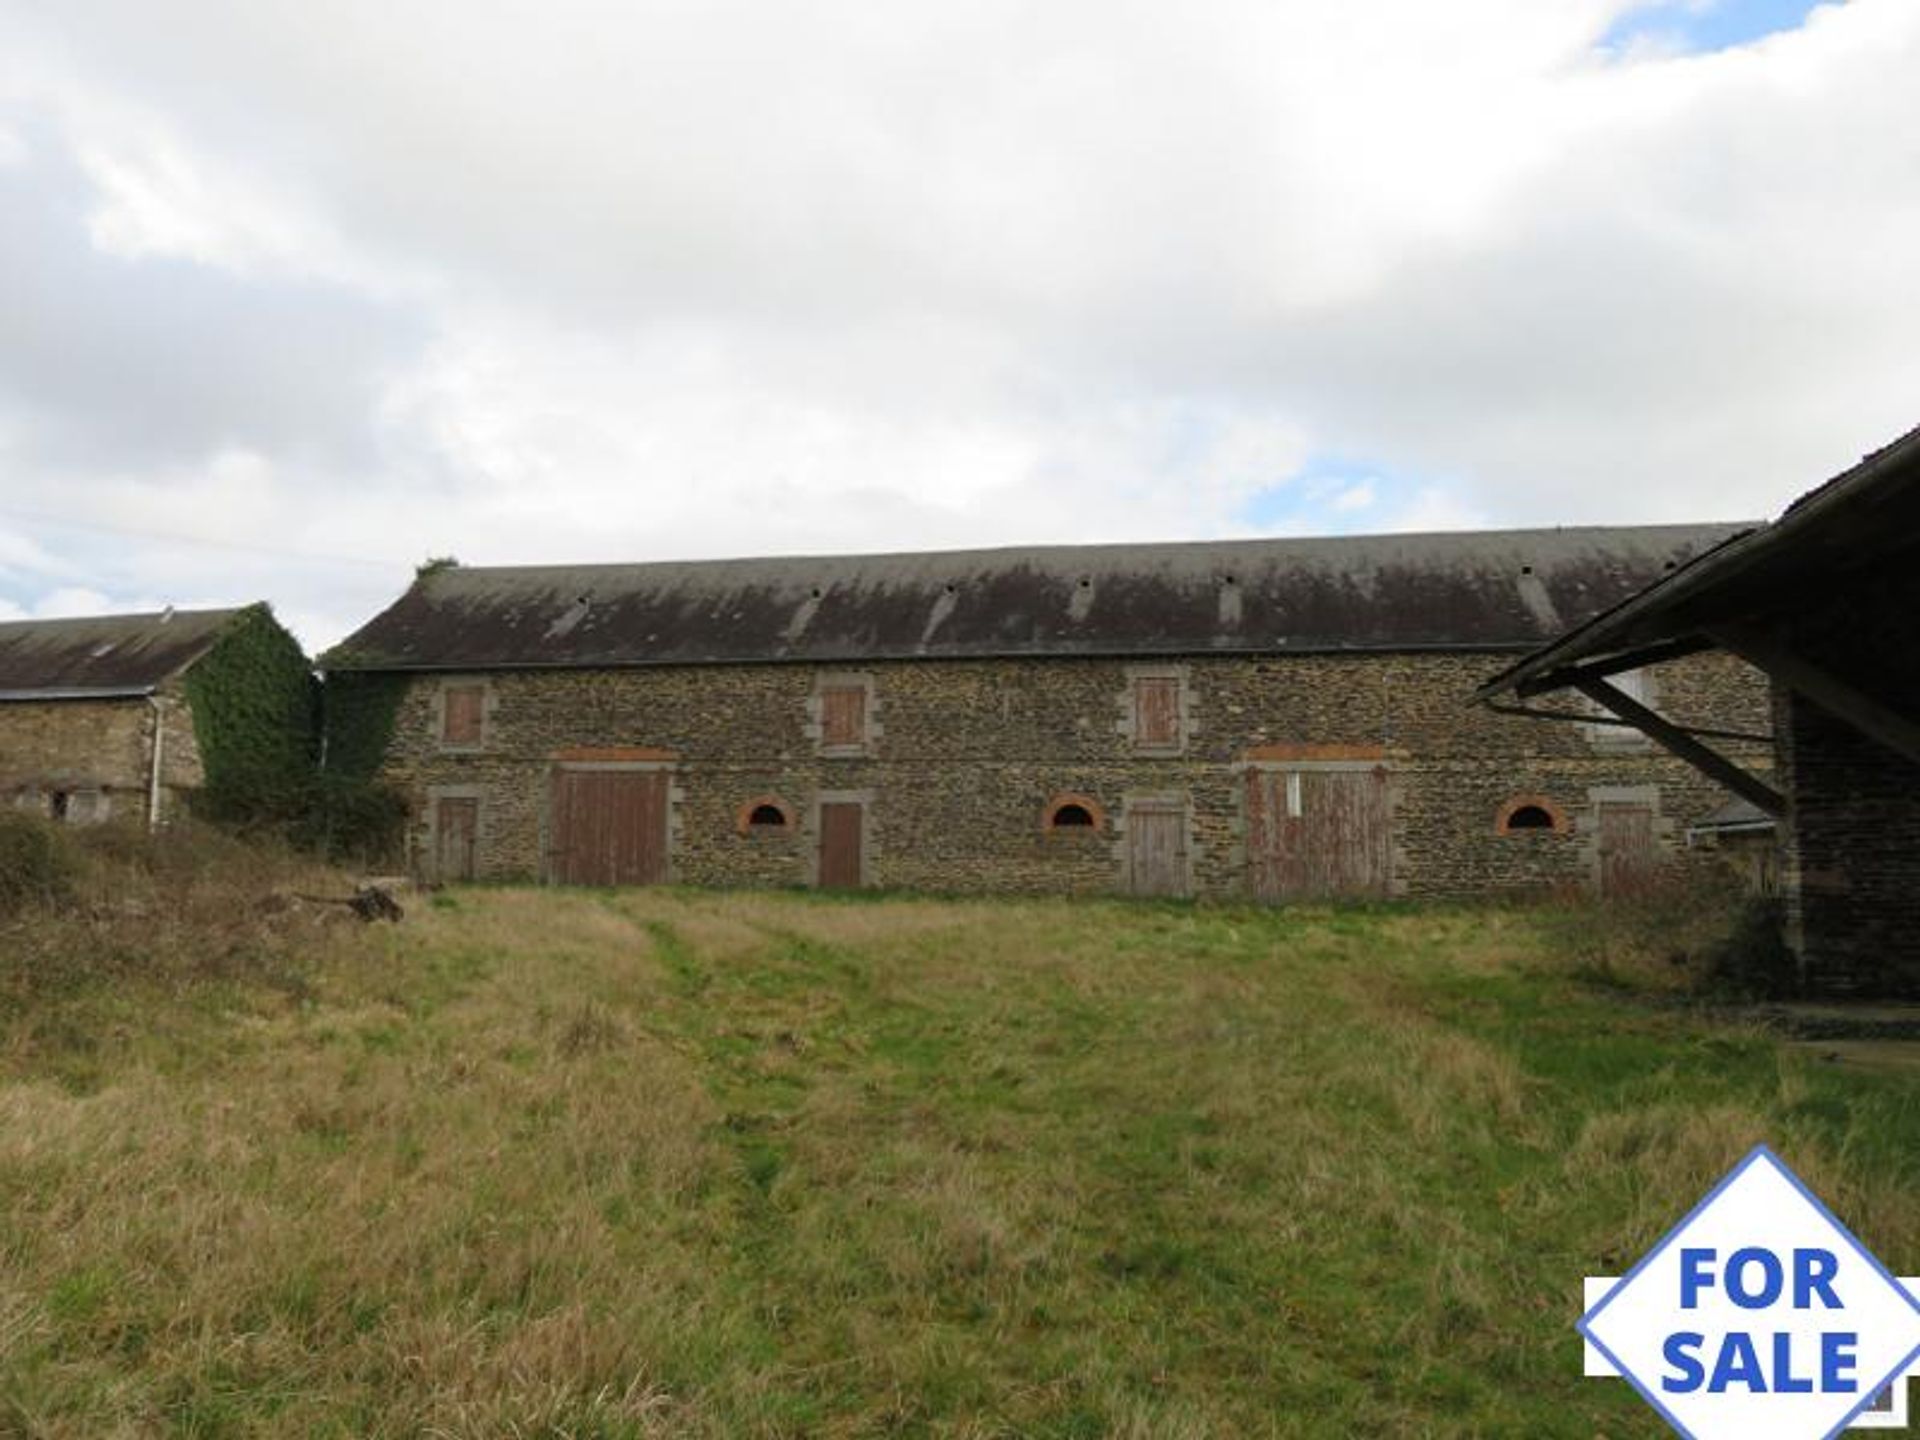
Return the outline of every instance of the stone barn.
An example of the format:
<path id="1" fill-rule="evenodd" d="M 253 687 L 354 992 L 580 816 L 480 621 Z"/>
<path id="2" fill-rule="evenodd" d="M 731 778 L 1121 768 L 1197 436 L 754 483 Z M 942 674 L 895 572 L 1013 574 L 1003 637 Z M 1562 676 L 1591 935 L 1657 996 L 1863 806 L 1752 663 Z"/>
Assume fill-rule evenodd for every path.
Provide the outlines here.
<path id="1" fill-rule="evenodd" d="M 410 862 L 430 879 L 542 879 L 553 883 L 880 886 L 963 892 L 1101 892 L 1252 897 L 1448 895 L 1580 886 L 1630 892 L 1684 859 L 1686 827 L 1728 798 L 1719 786 L 1599 712 L 1577 727 L 1491 714 L 1470 701 L 1486 671 L 1607 608 L 1727 538 L 1732 526 L 1523 531 L 539 568 L 428 568 L 396 603 L 325 657 L 329 767 L 394 783 L 411 802 Z M 1732 728 L 1763 723 L 1766 688 L 1741 660 L 1705 655 L 1666 671 L 1650 704 Z"/>
<path id="2" fill-rule="evenodd" d="M 0 623 L 0 797 L 13 806 L 77 825 L 126 818 L 157 826 L 222 768 L 243 767 L 259 751 L 312 746 L 313 705 L 305 661 L 296 642 L 275 621 L 265 605 L 236 608 Z"/>
<path id="3" fill-rule="evenodd" d="M 1777 818 L 1781 842 L 1777 885 L 1784 901 L 1786 938 L 1812 991 L 1912 998 L 1920 987 L 1920 622 L 1920 430 L 1915 430 L 1797 501 L 1775 522 L 1730 539 L 1537 650 L 1487 684 L 1481 693 L 1492 700 L 1572 691 L 1601 706 L 1743 797 L 1756 819 Z M 1752 773 L 1750 760 L 1647 710 L 1615 682 L 1622 673 L 1656 674 L 1730 655 L 1746 660 L 1770 677 L 1776 762 L 1771 777 Z"/>

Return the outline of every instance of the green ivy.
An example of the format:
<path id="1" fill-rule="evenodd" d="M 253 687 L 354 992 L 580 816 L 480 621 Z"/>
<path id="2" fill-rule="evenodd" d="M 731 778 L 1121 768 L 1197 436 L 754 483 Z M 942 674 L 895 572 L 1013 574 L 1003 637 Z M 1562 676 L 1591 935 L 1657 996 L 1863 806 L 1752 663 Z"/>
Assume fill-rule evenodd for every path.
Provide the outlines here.
<path id="1" fill-rule="evenodd" d="M 407 676 L 377 672 L 331 672 L 324 688 L 326 740 L 324 769 L 328 775 L 352 780 L 371 781 L 384 761 L 396 728 L 397 716 L 407 688 Z"/>
<path id="2" fill-rule="evenodd" d="M 305 786 L 315 769 L 318 750 L 318 687 L 307 658 L 296 641 L 262 603 L 243 610 L 206 654 L 187 671 L 186 690 L 205 774 L 205 794 L 217 810 L 280 809 Z"/>
<path id="3" fill-rule="evenodd" d="M 340 720 L 321 764 L 322 689 L 300 647 L 263 604 L 243 611 L 209 651 L 187 673 L 186 688 L 206 776 L 196 807 L 209 818 L 235 826 L 275 826 L 300 846 L 340 859 L 385 860 L 395 852 L 404 822 L 404 800 L 374 777 L 392 734 L 403 683 L 386 677 L 342 676 L 326 687 L 325 701 Z"/>

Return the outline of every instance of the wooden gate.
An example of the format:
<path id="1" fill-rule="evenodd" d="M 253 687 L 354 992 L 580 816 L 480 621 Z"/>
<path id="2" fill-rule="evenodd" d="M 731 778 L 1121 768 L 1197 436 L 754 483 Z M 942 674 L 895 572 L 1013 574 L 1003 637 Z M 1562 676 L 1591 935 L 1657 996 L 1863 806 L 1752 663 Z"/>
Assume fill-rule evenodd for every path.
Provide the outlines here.
<path id="1" fill-rule="evenodd" d="M 1189 891 L 1189 870 L 1187 848 L 1187 810 L 1184 803 L 1176 800 L 1145 800 L 1128 802 L 1124 814 L 1127 889 L 1133 894 L 1144 896 L 1185 896 Z"/>
<path id="2" fill-rule="evenodd" d="M 434 827 L 435 849 L 435 878 L 444 883 L 465 882 L 475 879 L 478 818 L 478 799 L 469 797 L 442 797 L 435 802 Z"/>
<path id="3" fill-rule="evenodd" d="M 553 771 L 551 792 L 549 878 L 553 883 L 570 885 L 621 886 L 663 883 L 668 877 L 669 770 L 663 769 L 574 768 L 563 766 Z"/>
<path id="4" fill-rule="evenodd" d="M 1300 897 L 1386 895 L 1391 880 L 1391 837 L 1386 768 L 1380 766 L 1334 768 L 1252 768 L 1246 773 L 1245 810 L 1248 891 L 1259 901 L 1280 901 Z"/>
<path id="5" fill-rule="evenodd" d="M 823 801 L 819 808 L 817 883 L 821 888 L 859 889 L 864 883 L 864 805 L 857 801 Z"/>
<path id="6" fill-rule="evenodd" d="M 1658 869 L 1658 855 L 1654 834 L 1654 815 L 1650 804 L 1633 801 L 1600 801 L 1595 804 L 1600 894 L 1613 898 L 1644 894 L 1652 885 Z"/>

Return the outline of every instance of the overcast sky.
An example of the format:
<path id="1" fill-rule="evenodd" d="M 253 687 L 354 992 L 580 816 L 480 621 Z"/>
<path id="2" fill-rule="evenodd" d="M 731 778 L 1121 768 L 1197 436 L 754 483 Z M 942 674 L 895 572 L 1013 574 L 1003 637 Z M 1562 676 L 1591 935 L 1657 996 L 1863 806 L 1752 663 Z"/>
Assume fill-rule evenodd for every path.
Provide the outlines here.
<path id="1" fill-rule="evenodd" d="M 429 554 L 500 563 L 1760 516 L 1920 420 L 1920 3 L 1782 0 L 1191 0 L 964 0 L 459 0 L 0 0 L 0 617 L 268 599 L 317 648 L 384 606 Z"/>

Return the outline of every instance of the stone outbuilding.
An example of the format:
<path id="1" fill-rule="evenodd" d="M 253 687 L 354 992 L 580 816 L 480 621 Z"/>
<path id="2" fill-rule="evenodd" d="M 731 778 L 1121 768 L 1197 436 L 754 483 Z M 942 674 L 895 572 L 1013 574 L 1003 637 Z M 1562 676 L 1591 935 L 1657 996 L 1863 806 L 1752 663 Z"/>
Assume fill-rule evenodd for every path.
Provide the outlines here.
<path id="1" fill-rule="evenodd" d="M 1482 688 L 1493 702 L 1571 691 L 1582 695 L 1735 792 L 1761 816 L 1777 819 L 1781 840 L 1778 886 L 1784 900 L 1786 939 L 1810 991 L 1912 998 L 1920 989 L 1920 620 L 1920 432 L 1916 429 L 1797 501 L 1774 522 L 1733 537 L 1541 647 Z M 1708 658 L 1741 657 L 1771 678 L 1775 765 L 1769 776 L 1700 731 L 1688 732 L 1642 706 L 1616 682 L 1621 674 L 1676 670 Z"/>
<path id="2" fill-rule="evenodd" d="M 1470 700 L 1483 675 L 1723 542 L 1738 526 L 1546 530 L 532 568 L 431 567 L 387 610 L 319 662 L 327 673 L 329 766 L 393 783 L 409 799 L 411 864 L 430 879 L 542 879 L 553 883 L 883 886 L 945 891 L 1247 896 L 1456 895 L 1548 888 L 1637 889 L 1686 859 L 1685 828 L 1728 798 L 1722 788 L 1597 711 L 1580 727 L 1491 714 Z M 1732 728 L 1764 724 L 1765 686 L 1743 661 L 1708 656 L 1670 669 L 1650 703 Z"/>
<path id="3" fill-rule="evenodd" d="M 207 781 L 210 749 L 219 753 L 223 736 L 255 716 L 269 746 L 304 743 L 287 729 L 304 725 L 311 745 L 312 693 L 298 689 L 305 667 L 296 641 L 276 624 L 266 606 L 180 611 L 0 623 L 0 801 L 71 824 L 130 819 L 157 826 Z M 257 663 L 262 650 L 280 662 L 276 667 Z M 225 670 L 233 677 L 225 685 L 213 678 Z"/>

